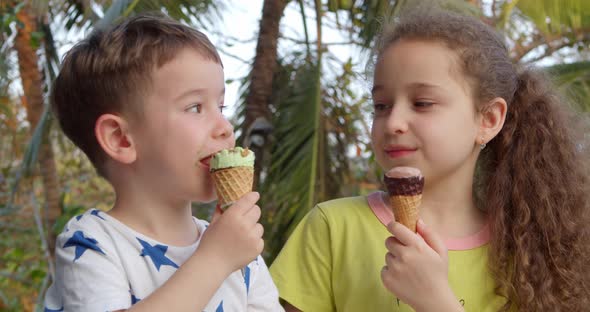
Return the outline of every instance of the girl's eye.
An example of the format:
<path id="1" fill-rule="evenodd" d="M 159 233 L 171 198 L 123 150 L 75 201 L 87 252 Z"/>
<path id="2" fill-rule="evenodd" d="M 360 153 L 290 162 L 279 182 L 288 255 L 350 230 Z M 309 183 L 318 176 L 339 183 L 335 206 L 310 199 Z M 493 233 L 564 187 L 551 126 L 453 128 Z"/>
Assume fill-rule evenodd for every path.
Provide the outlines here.
<path id="1" fill-rule="evenodd" d="M 223 112 L 224 110 L 227 106 L 223 105 L 220 105 L 219 108 L 220 112 Z"/>
<path id="2" fill-rule="evenodd" d="M 431 106 L 435 103 L 424 101 L 416 101 L 413 105 L 419 108 L 426 108 Z"/>
<path id="3" fill-rule="evenodd" d="M 202 108 L 201 104 L 194 104 L 196 105 L 191 105 L 191 106 L 187 108 L 187 112 L 197 113 L 201 113 Z"/>
<path id="4" fill-rule="evenodd" d="M 373 115 L 375 116 L 379 116 L 387 114 L 388 112 L 392 107 L 392 105 L 390 105 L 379 103 L 375 103 L 373 106 Z"/>

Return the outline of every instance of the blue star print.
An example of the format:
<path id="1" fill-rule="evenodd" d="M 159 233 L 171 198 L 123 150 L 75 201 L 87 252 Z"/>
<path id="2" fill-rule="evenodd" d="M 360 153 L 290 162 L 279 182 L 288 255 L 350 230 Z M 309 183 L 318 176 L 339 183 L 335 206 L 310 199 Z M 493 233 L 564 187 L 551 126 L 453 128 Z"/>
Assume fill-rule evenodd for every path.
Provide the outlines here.
<path id="1" fill-rule="evenodd" d="M 224 312 L 223 305 L 223 301 L 221 301 L 215 312 Z"/>
<path id="2" fill-rule="evenodd" d="M 136 296 L 132 294 L 131 297 L 131 301 L 132 305 L 133 305 L 139 302 L 140 301 L 142 300 L 136 297 L 134 297 Z"/>
<path id="3" fill-rule="evenodd" d="M 142 251 L 140 255 L 144 257 L 149 256 L 159 272 L 161 265 L 168 265 L 178 269 L 178 265 L 177 265 L 167 257 L 165 256 L 168 246 L 160 245 L 151 246 L 150 244 L 138 238 L 137 239 L 143 247 Z"/>
<path id="4" fill-rule="evenodd" d="M 81 257 L 87 249 L 94 250 L 103 254 L 106 254 L 97 246 L 98 242 L 91 238 L 85 237 L 82 231 L 76 231 L 70 239 L 64 244 L 63 248 L 75 246 L 75 257 L 73 261 L 75 261 Z"/>
<path id="5" fill-rule="evenodd" d="M 249 290 L 250 278 L 250 269 L 247 265 L 244 269 L 244 278 L 246 286 L 247 292 L 247 294 Z"/>
<path id="6" fill-rule="evenodd" d="M 99 215 L 100 210 L 95 209 L 91 211 L 91 215 L 93 215 L 103 220 L 105 220 L 104 218 Z"/>

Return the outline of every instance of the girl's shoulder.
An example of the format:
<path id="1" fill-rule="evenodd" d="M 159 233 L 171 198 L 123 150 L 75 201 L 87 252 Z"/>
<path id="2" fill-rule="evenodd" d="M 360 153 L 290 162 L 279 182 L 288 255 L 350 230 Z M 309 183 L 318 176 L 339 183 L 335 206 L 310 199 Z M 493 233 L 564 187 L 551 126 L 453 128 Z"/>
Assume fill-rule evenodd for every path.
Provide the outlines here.
<path id="1" fill-rule="evenodd" d="M 366 217 L 372 215 L 371 209 L 369 206 L 368 196 L 362 196 L 346 197 L 334 199 L 319 203 L 312 210 L 311 214 L 319 214 L 328 219 L 344 219 L 361 217 Z"/>

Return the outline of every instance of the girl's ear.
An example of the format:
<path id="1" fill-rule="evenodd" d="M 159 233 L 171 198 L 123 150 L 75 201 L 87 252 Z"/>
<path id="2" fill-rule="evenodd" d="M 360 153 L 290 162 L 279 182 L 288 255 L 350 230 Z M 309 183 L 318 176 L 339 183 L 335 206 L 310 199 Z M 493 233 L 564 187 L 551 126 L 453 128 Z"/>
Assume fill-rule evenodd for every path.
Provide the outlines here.
<path id="1" fill-rule="evenodd" d="M 495 137 L 501 130 L 504 124 L 506 116 L 507 110 L 507 104 L 505 100 L 501 97 L 497 97 L 488 102 L 480 114 L 480 126 L 479 135 L 476 141 L 476 145 L 484 145 Z"/>
<path id="2" fill-rule="evenodd" d="M 135 161 L 137 156 L 135 147 L 129 131 L 128 122 L 119 116 L 112 114 L 102 114 L 97 120 L 95 124 L 95 134 L 98 141 L 104 152 L 113 159 L 121 163 L 129 164 Z"/>

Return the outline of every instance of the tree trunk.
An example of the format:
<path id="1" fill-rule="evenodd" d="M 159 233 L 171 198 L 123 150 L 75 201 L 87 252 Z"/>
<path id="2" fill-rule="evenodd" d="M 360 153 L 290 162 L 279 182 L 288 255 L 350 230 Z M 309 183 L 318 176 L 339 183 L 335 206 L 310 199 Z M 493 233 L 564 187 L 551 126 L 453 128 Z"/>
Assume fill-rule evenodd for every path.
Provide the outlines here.
<path id="1" fill-rule="evenodd" d="M 246 98 L 246 105 L 245 118 L 242 128 L 245 134 L 244 138 L 251 149 L 256 153 L 255 170 L 255 178 L 254 185 L 258 186 L 261 171 L 264 157 L 268 144 L 257 145 L 252 143 L 249 139 L 250 132 L 255 121 L 260 118 L 268 123 L 271 121 L 271 112 L 269 108 L 270 100 L 272 89 L 273 76 L 275 72 L 277 63 L 277 46 L 279 35 L 279 24 L 288 0 L 265 0 L 263 4 L 262 17 L 260 24 L 260 30 L 257 42 L 256 55 L 254 59 L 253 68 L 251 74 L 251 78 L 249 92 Z M 268 141 L 268 132 L 260 133 L 263 138 L 263 143 Z"/>
<path id="2" fill-rule="evenodd" d="M 44 111 L 43 86 L 42 74 L 39 69 L 38 61 L 37 50 L 32 43 L 32 33 L 37 31 L 37 22 L 29 4 L 26 4 L 17 14 L 17 18 L 21 25 L 17 27 L 17 35 L 15 41 L 15 47 L 17 51 L 20 75 L 22 82 L 24 95 L 23 102 L 25 106 L 28 120 L 30 124 L 31 133 L 33 133 Z M 39 151 L 38 159 L 45 193 L 45 205 L 44 216 L 47 233 L 49 252 L 53 258 L 55 243 L 55 236 L 52 230 L 53 225 L 62 212 L 59 201 L 60 191 L 53 151 L 49 140 L 48 133 L 44 133 Z"/>

